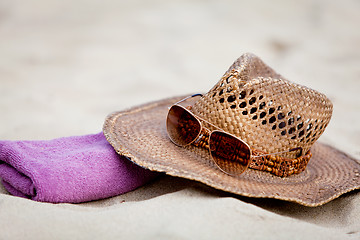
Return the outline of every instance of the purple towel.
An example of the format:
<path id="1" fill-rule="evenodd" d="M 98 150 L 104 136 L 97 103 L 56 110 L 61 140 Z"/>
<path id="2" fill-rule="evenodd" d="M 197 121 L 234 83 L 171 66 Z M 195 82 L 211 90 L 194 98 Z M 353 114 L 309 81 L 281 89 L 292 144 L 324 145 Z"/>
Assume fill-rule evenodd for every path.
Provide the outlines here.
<path id="1" fill-rule="evenodd" d="M 110 197 L 125 193 L 135 189 L 149 181 L 159 174 L 142 168 L 134 164 L 125 158 L 117 154 L 101 132 L 99 134 L 61 138 L 47 141 L 0 141 L 0 177 L 5 188 L 13 195 L 32 199 L 37 201 L 57 203 L 78 203 Z"/>

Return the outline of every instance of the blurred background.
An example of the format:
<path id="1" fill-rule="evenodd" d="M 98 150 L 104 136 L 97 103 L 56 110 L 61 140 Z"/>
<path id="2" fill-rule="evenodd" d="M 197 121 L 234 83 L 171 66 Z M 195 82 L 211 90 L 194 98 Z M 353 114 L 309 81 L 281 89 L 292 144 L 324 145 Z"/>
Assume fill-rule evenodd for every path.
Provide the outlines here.
<path id="1" fill-rule="evenodd" d="M 101 131 L 104 118 L 111 112 L 162 98 L 197 92 L 206 92 L 216 83 L 231 64 L 243 53 L 252 51 L 278 72 L 290 80 L 318 90 L 328 95 L 334 104 L 334 113 L 331 123 L 321 139 L 346 151 L 360 159 L 360 114 L 360 29 L 360 0 L 336 1 L 315 0 L 296 1 L 282 0 L 264 1 L 260 0 L 244 1 L 227 0 L 217 1 L 193 0 L 177 1 L 155 0 L 26 0 L 1 0 L 0 8 L 0 139 L 24 140 L 29 139 L 50 139 L 64 136 L 88 134 Z"/>

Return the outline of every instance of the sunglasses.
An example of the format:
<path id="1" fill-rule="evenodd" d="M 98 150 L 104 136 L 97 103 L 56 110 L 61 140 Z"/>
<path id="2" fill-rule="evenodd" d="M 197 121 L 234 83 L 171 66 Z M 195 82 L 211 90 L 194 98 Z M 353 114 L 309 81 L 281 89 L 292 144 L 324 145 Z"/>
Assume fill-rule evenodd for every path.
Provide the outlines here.
<path id="1" fill-rule="evenodd" d="M 180 147 L 184 147 L 188 145 L 197 143 L 205 138 L 207 140 L 207 146 L 209 150 L 211 158 L 220 170 L 230 175 L 239 175 L 245 171 L 249 167 L 250 163 L 253 158 L 262 157 L 270 155 L 274 155 L 303 149 L 300 147 L 291 149 L 287 151 L 254 156 L 250 147 L 248 144 L 239 138 L 227 132 L 204 119 L 195 115 L 185 107 L 179 104 L 190 98 L 198 96 L 202 96 L 202 94 L 196 94 L 185 98 L 175 103 L 169 109 L 166 122 L 167 132 L 172 142 Z M 203 126 L 202 122 L 217 130 L 211 131 Z M 208 134 L 208 140 L 206 137 Z"/>

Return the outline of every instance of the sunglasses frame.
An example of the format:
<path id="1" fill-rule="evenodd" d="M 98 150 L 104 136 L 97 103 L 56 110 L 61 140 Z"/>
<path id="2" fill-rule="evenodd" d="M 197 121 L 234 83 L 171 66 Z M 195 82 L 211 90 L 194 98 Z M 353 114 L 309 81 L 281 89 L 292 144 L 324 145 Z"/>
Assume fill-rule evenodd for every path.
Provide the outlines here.
<path id="1" fill-rule="evenodd" d="M 244 165 L 244 169 L 241 173 L 237 173 L 239 174 L 243 173 L 249 166 L 251 161 L 251 157 L 256 157 L 252 155 L 252 151 L 250 147 L 247 143 L 236 136 L 232 134 L 227 132 L 211 123 L 206 120 L 199 117 L 194 114 L 184 106 L 180 105 L 180 103 L 190 98 L 197 96 L 203 96 L 200 94 L 196 94 L 183 99 L 181 101 L 177 102 L 170 107 L 169 108 L 169 112 L 174 106 L 179 107 L 185 111 L 192 116 L 196 120 L 200 127 L 199 132 L 195 138 L 190 142 L 186 144 L 182 145 L 177 143 L 173 140 L 169 134 L 168 134 L 171 141 L 176 145 L 180 147 L 184 147 L 200 141 L 203 135 L 201 133 L 203 129 L 207 129 L 209 131 L 208 146 L 209 153 L 212 160 L 220 170 L 227 174 L 232 175 L 236 175 L 225 171 L 219 165 L 212 155 L 212 152 L 210 142 L 211 136 L 215 133 L 220 133 L 225 134 L 233 138 L 234 138 L 243 144 L 248 148 L 249 154 L 249 158 L 247 159 L 247 163 L 248 164 Z M 207 128 L 203 126 L 202 121 L 212 126 L 219 130 L 215 130 L 211 131 Z M 167 125 L 167 130 L 168 128 L 168 123 Z M 168 116 L 167 119 L 169 118 Z"/>

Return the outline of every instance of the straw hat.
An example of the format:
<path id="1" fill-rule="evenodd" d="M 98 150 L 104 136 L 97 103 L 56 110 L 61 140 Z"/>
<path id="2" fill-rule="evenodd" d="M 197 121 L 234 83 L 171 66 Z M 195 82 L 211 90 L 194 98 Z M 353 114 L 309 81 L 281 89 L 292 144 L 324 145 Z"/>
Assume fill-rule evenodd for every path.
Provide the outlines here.
<path id="1" fill-rule="evenodd" d="M 169 107 L 186 96 L 161 100 L 119 112 L 112 113 L 106 119 L 103 129 L 106 138 L 118 153 L 127 157 L 136 164 L 148 169 L 165 173 L 174 176 L 195 180 L 221 190 L 249 197 L 272 198 L 296 202 L 308 206 L 318 206 L 330 201 L 345 193 L 360 187 L 360 164 L 354 159 L 334 148 L 316 141 L 324 131 L 330 120 L 332 112 L 332 104 L 326 96 L 312 89 L 288 81 L 265 64 L 253 54 L 243 54 L 229 69 L 211 90 L 198 99 L 190 99 L 186 103 L 194 114 L 208 121 L 224 130 L 244 140 L 255 152 L 270 153 L 285 151 L 292 148 L 301 147 L 302 151 L 298 157 L 299 152 L 290 152 L 282 154 L 280 158 L 262 158 L 260 162 L 253 161 L 245 172 L 238 176 L 231 176 L 221 171 L 211 159 L 208 149 L 195 144 L 184 147 L 177 146 L 170 141 L 166 128 L 166 119 Z"/>

